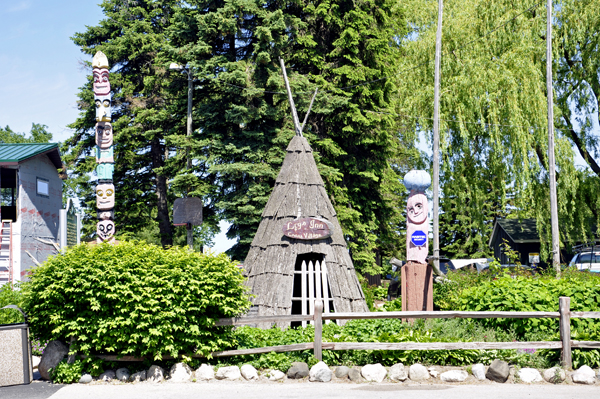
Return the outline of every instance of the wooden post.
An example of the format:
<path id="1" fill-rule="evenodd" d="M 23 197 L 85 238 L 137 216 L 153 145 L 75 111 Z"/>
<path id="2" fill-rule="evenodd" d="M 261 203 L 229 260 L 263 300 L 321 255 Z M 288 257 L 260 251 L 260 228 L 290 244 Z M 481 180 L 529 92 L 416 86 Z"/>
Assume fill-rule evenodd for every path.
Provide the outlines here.
<path id="1" fill-rule="evenodd" d="M 438 0 L 438 16 L 436 38 L 435 68 L 434 107 L 434 124 L 433 128 L 434 132 L 433 143 L 433 230 L 433 254 L 434 268 L 439 271 L 439 254 L 440 250 L 439 245 L 439 158 L 439 141 L 440 137 L 439 128 L 439 113 L 440 91 L 440 68 L 441 56 L 442 32 L 443 0 Z"/>
<path id="2" fill-rule="evenodd" d="M 322 321 L 323 301 L 319 299 L 314 301 L 314 356 L 320 361 L 322 361 Z"/>
<path id="3" fill-rule="evenodd" d="M 296 131 L 296 135 L 302 136 L 302 131 L 297 114 L 296 108 L 294 102 L 291 90 L 287 76 L 285 65 L 283 59 L 279 58 L 282 70 L 285 84 L 292 113 L 293 121 Z"/>
<path id="4" fill-rule="evenodd" d="M 570 328 L 570 297 L 560 297 L 559 300 L 560 326 L 560 334 L 562 345 L 561 364 L 563 368 L 568 369 L 572 369 L 572 362 Z"/>
<path id="5" fill-rule="evenodd" d="M 560 277 L 561 271 L 560 264 L 559 233 L 557 203 L 557 192 L 556 183 L 555 162 L 554 139 L 553 114 L 553 93 L 552 70 L 552 0 L 547 0 L 547 25 L 546 42 L 547 46 L 546 57 L 547 55 L 546 66 L 547 100 L 548 117 L 548 165 L 550 193 L 551 217 L 552 251 L 552 261 L 557 277 Z"/>

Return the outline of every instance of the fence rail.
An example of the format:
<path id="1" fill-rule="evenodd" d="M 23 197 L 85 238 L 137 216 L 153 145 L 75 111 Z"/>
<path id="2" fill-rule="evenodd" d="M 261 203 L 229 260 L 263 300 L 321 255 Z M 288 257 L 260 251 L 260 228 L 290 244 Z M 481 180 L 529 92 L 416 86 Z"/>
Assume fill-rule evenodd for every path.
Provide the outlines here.
<path id="1" fill-rule="evenodd" d="M 314 315 L 300 315 L 258 316 L 218 319 L 216 326 L 235 326 L 259 323 L 285 323 L 295 321 L 313 321 L 315 330 L 314 342 L 246 349 L 222 351 L 211 353 L 215 357 L 259 354 L 274 352 L 287 352 L 313 349 L 315 358 L 322 360 L 322 350 L 441 350 L 482 349 L 561 349 L 561 364 L 568 369 L 572 367 L 571 348 L 600 349 L 600 341 L 574 341 L 570 339 L 570 318 L 600 318 L 600 312 L 570 312 L 570 297 L 559 297 L 559 312 L 523 312 L 501 311 L 488 312 L 482 311 L 416 311 L 394 312 L 338 313 L 331 313 L 323 314 L 323 300 L 315 300 Z M 432 318 L 558 318 L 560 322 L 560 333 L 561 341 L 499 342 L 429 342 L 425 343 L 409 342 L 384 343 L 380 342 L 322 342 L 322 326 L 324 320 L 378 319 L 399 318 L 403 319 Z M 116 361 L 140 361 L 145 359 L 131 356 L 105 355 L 98 355 L 101 359 Z M 163 359 L 174 359 L 170 356 L 163 356 Z M 191 357 L 203 357 L 198 354 Z"/>

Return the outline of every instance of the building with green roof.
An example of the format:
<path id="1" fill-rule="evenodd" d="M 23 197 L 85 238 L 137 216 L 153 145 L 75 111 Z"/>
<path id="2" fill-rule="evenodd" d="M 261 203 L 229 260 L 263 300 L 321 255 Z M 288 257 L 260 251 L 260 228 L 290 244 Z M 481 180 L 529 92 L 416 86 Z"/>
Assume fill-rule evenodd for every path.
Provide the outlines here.
<path id="1" fill-rule="evenodd" d="M 45 260 L 50 255 L 56 254 L 59 237 L 59 214 L 62 207 L 62 189 L 63 183 L 59 173 L 63 166 L 57 143 L 19 143 L 15 144 L 0 144 L 0 284 L 10 281 L 20 281 L 26 279 L 29 270 Z"/>

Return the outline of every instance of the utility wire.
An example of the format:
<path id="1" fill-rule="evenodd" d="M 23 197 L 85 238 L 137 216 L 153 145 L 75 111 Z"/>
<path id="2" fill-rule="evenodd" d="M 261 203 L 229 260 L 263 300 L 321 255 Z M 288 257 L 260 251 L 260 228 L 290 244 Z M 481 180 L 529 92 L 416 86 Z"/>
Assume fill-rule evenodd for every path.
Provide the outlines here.
<path id="1" fill-rule="evenodd" d="M 414 66 L 399 71 L 391 75 L 385 76 L 381 78 L 339 88 L 320 91 L 320 93 L 328 93 L 338 91 L 343 91 L 354 88 L 386 80 L 403 73 L 408 72 L 426 65 L 432 61 L 428 60 Z M 483 35 L 468 42 L 457 48 L 451 51 L 460 50 L 488 36 L 511 23 L 521 16 L 533 10 L 545 2 L 544 1 L 540 1 L 514 16 L 510 19 L 487 32 Z M 265 93 L 274 94 L 287 95 L 287 92 L 270 91 L 260 88 L 253 88 L 259 90 Z M 225 85 L 241 89 L 251 89 L 251 87 L 245 87 L 232 84 L 225 82 L 218 82 Z M 292 93 L 297 95 L 304 94 L 312 94 L 314 91 L 302 91 Z M 445 50 L 443 54 L 448 54 L 450 50 Z"/>

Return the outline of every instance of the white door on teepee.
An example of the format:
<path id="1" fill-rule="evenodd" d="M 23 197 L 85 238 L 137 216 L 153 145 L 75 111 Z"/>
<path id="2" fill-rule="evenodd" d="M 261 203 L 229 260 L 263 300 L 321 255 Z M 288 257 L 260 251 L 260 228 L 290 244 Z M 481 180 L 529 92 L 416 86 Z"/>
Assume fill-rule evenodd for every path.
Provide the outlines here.
<path id="1" fill-rule="evenodd" d="M 331 294 L 326 262 L 323 254 L 315 253 L 309 253 L 297 256 L 295 267 L 292 300 L 292 314 L 309 315 L 314 315 L 314 302 L 317 298 L 323 300 L 324 308 L 322 313 L 329 313 L 334 310 L 334 305 L 333 298 Z M 302 327 L 306 327 L 306 321 L 301 322 Z M 300 325 L 299 321 L 298 323 L 292 323 L 292 326 Z"/>

